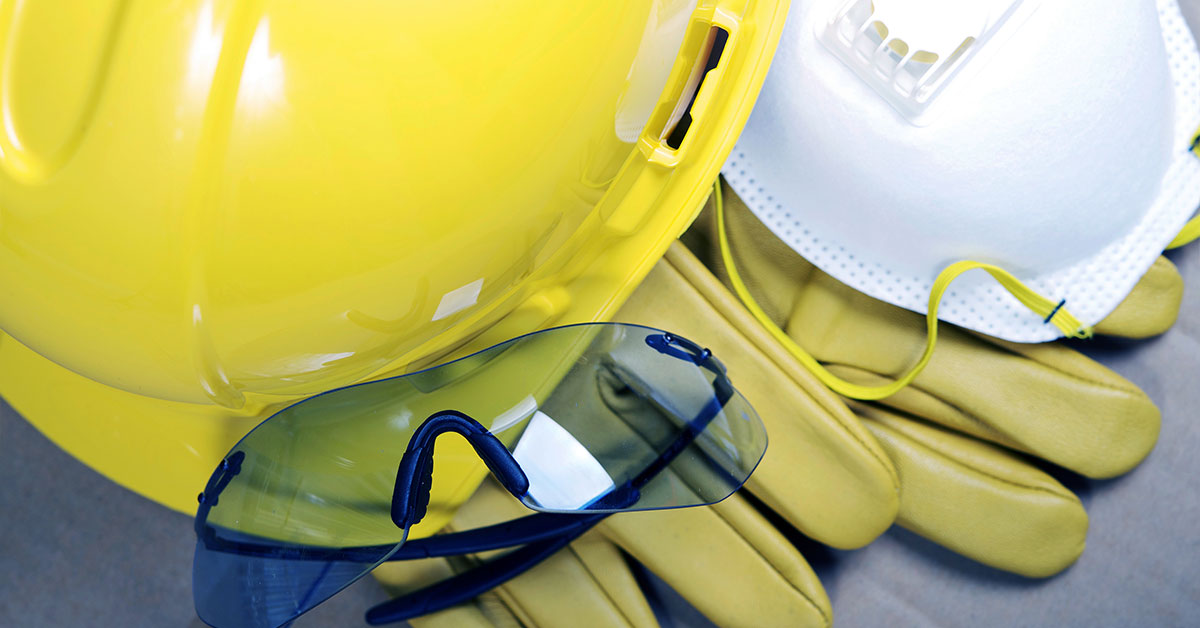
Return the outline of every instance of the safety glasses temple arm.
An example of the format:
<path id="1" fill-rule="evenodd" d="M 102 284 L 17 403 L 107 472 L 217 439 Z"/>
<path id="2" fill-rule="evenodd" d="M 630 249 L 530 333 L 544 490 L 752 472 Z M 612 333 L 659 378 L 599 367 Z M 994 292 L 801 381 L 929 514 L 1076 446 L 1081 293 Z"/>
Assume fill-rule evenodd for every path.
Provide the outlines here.
<path id="1" fill-rule="evenodd" d="M 583 515 L 572 513 L 538 513 L 480 528 L 405 541 L 401 548 L 387 558 L 389 562 L 476 553 L 530 544 L 557 538 L 575 531 Z M 302 547 L 273 543 L 268 538 L 260 542 L 236 541 L 220 538 L 213 527 L 204 524 L 198 532 L 200 538 L 210 550 L 279 559 L 327 562 L 375 562 L 379 556 L 389 554 L 396 544 L 332 548 L 314 546 Z"/>
<path id="2" fill-rule="evenodd" d="M 683 432 L 651 463 L 628 483 L 631 488 L 639 490 L 645 486 L 656 476 L 669 466 L 683 451 L 687 449 L 721 411 L 733 394 L 734 390 L 727 378 L 720 373 L 714 382 L 714 395 L 695 417 L 687 423 Z"/>
<path id="3" fill-rule="evenodd" d="M 594 514 L 570 514 L 562 516 L 572 521 L 563 521 L 556 534 L 440 582 L 373 607 L 366 615 L 367 624 L 378 625 L 406 620 L 463 603 L 518 576 L 569 544 L 605 518 L 609 513 Z M 534 515 L 526 519 L 551 515 Z"/>
<path id="4" fill-rule="evenodd" d="M 389 561 L 405 560 L 475 553 L 540 542 L 573 533 L 584 515 L 573 513 L 537 513 L 516 519 L 484 527 L 412 540 L 405 543 L 397 553 L 389 557 Z"/>

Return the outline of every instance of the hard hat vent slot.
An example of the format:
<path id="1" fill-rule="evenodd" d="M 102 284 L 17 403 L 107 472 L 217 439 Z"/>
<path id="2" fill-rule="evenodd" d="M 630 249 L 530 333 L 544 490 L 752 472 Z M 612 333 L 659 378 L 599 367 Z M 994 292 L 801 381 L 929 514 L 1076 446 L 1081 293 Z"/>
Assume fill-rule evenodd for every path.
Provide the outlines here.
<path id="1" fill-rule="evenodd" d="M 713 26 L 709 32 L 707 41 L 693 67 L 689 81 L 679 98 L 672 114 L 659 137 L 672 149 L 679 149 L 693 121 L 692 110 L 709 72 L 717 67 L 724 51 L 730 33 L 721 27 Z"/>

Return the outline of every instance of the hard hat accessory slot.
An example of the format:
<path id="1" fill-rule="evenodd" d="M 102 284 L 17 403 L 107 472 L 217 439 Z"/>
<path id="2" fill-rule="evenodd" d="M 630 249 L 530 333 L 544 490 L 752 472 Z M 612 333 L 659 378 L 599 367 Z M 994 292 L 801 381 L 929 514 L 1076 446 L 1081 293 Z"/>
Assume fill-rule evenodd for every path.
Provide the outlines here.
<path id="1" fill-rule="evenodd" d="M 720 27 L 714 25 L 709 32 L 708 51 L 703 64 L 697 64 L 687 88 L 679 102 L 687 102 L 686 106 L 681 110 L 677 107 L 671 118 L 667 128 L 663 130 L 659 137 L 672 149 L 679 149 L 693 121 L 692 109 L 707 77 L 709 72 L 717 67 L 729 37 L 729 32 Z"/>

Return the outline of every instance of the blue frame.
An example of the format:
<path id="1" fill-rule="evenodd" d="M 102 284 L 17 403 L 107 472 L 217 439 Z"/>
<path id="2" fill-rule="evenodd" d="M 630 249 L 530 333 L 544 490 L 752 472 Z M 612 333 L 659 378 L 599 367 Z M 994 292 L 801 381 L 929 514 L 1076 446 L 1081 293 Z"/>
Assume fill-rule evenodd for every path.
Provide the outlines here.
<path id="1" fill-rule="evenodd" d="M 407 560 L 474 553 L 519 546 L 523 547 L 469 570 L 373 607 L 366 614 L 367 624 L 378 625 L 401 621 L 454 606 L 475 597 L 523 573 L 578 538 L 612 513 L 539 513 L 480 528 L 407 541 L 384 561 Z M 391 520 L 403 530 L 417 523 L 426 515 L 432 482 L 434 444 L 439 435 L 450 431 L 464 436 L 502 485 L 519 500 L 527 494 L 530 482 L 506 446 L 475 419 L 452 409 L 431 414 L 415 431 L 399 463 L 391 507 Z M 716 374 L 713 398 L 686 425 L 686 430 L 641 473 L 588 506 L 618 509 L 637 503 L 641 489 L 685 450 L 719 413 L 735 392 L 723 365 L 709 350 L 678 336 L 664 333 L 646 337 L 646 343 L 660 352 L 693 363 Z M 196 536 L 212 550 L 290 560 L 373 562 L 395 544 L 341 548 L 280 546 L 266 539 L 261 543 L 221 539 L 206 521 L 210 509 L 218 503 L 220 493 L 240 471 L 244 452 L 236 452 L 224 459 L 200 495 L 195 524 Z"/>

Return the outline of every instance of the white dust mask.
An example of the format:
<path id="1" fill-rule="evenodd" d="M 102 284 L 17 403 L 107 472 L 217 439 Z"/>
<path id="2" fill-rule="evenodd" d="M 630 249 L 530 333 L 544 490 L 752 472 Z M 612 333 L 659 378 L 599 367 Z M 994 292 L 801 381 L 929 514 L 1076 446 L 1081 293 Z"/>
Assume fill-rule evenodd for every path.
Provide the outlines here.
<path id="1" fill-rule="evenodd" d="M 805 0 L 794 2 L 781 43 L 757 105 L 723 174 L 745 203 L 778 237 L 831 276 L 872 297 L 924 314 L 937 275 L 954 262 L 974 259 L 1007 270 L 1036 293 L 1090 327 L 1114 310 L 1200 205 L 1200 160 L 1191 152 L 1200 124 L 1200 55 L 1176 0 L 1087 2 L 1083 0 Z M 938 313 L 941 319 L 1011 341 L 1050 341 L 1065 331 L 1032 311 L 986 273 L 970 271 L 952 284 Z"/>

